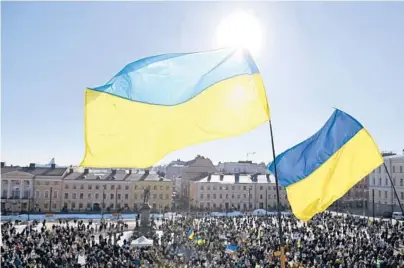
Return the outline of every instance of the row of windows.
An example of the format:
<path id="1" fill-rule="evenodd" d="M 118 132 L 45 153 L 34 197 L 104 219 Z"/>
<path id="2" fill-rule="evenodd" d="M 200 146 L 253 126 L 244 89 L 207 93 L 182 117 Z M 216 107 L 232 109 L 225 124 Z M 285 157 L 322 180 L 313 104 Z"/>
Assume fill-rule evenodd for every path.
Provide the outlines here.
<path id="1" fill-rule="evenodd" d="M 77 199 L 77 193 L 73 193 L 70 195 L 72 199 Z M 101 194 L 99 193 L 95 193 L 95 196 L 94 194 L 95 199 L 100 199 Z M 109 194 L 109 199 L 113 200 L 115 198 L 115 194 Z M 79 199 L 82 200 L 84 199 L 84 193 L 80 193 L 79 195 Z M 164 196 L 163 194 L 159 194 L 159 196 L 158 196 L 160 200 L 164 200 Z M 151 199 L 157 199 L 157 194 L 153 194 L 152 196 L 151 194 Z M 124 199 L 127 200 L 129 199 L 129 194 L 124 194 Z M 65 199 L 69 199 L 69 193 L 65 193 L 64 196 Z M 87 199 L 91 199 L 92 198 L 92 194 L 90 193 L 87 194 Z M 121 200 L 122 196 L 121 194 L 117 194 L 116 197 L 119 200 Z M 165 199 L 169 199 L 169 194 L 165 194 Z M 137 200 L 139 200 L 138 199 L 138 195 L 134 195 L 134 199 Z M 104 194 L 104 199 L 106 199 L 108 198 L 107 194 Z M 141 199 L 144 197 L 141 195 L 139 195 L 140 198 L 139 199 Z"/>
<path id="2" fill-rule="evenodd" d="M 392 173 L 396 173 L 397 170 L 397 173 L 404 173 L 404 169 L 403 166 L 400 166 L 396 168 L 397 167 L 393 165 L 392 168 Z M 380 167 L 375 170 L 375 173 L 381 173 L 383 169 L 384 171 L 385 169 L 385 167 L 383 166 Z"/>
<path id="3" fill-rule="evenodd" d="M 92 190 L 93 186 L 90 184 L 88 184 L 87 187 L 88 190 Z M 110 185 L 110 189 L 113 190 L 115 190 L 115 185 Z M 72 187 L 72 189 L 77 189 L 77 185 L 75 184 L 73 184 Z M 100 185 L 95 185 L 95 189 L 98 190 L 100 189 Z M 122 190 L 121 185 L 117 185 L 117 190 Z M 69 189 L 70 186 L 67 184 L 66 183 L 64 189 Z M 84 188 L 84 184 L 81 184 L 80 187 L 81 190 L 85 189 Z M 129 185 L 125 185 L 125 190 L 129 190 Z M 106 190 L 107 189 L 107 185 L 102 185 L 104 190 Z"/>
<path id="4" fill-rule="evenodd" d="M 46 181 L 42 182 L 37 180 L 35 183 L 37 185 L 49 185 L 51 184 L 50 181 Z M 53 180 L 52 185 L 59 185 L 60 182 L 58 181 L 54 181 Z"/>
<path id="5" fill-rule="evenodd" d="M 252 190 L 254 188 L 251 186 L 247 187 L 246 185 L 242 186 L 238 185 L 237 187 L 233 185 L 234 186 L 219 186 L 218 189 L 221 190 L 230 190 L 230 187 L 233 191 L 237 189 L 239 192 L 241 189 L 245 191 L 248 189 Z M 267 186 L 267 189 L 270 190 L 272 190 L 271 189 L 275 191 L 276 190 L 276 186 Z M 213 191 L 214 190 L 217 190 L 217 186 L 216 185 L 212 186 Z M 259 186 L 259 190 L 264 190 L 264 186 L 260 185 L 262 186 Z M 206 187 L 209 192 L 211 190 L 211 188 L 209 185 Z M 200 188 L 202 190 L 204 190 L 204 185 L 201 185 Z M 279 186 L 279 190 L 282 190 L 282 187 Z"/>
<path id="6" fill-rule="evenodd" d="M 47 190 L 43 192 L 43 195 L 45 199 L 51 198 L 50 197 L 50 192 Z M 35 198 L 39 198 L 41 197 L 41 193 L 40 191 L 36 191 L 35 194 Z M 54 191 L 52 192 L 53 196 L 52 198 L 58 198 L 58 191 Z"/>
<path id="7" fill-rule="evenodd" d="M 260 194 L 259 197 L 259 199 L 264 199 L 264 195 Z M 211 197 L 211 194 L 207 194 L 206 197 L 208 199 L 212 198 Z M 213 199 L 216 199 L 217 197 L 217 195 L 216 194 L 212 194 Z M 200 194 L 200 199 L 204 199 L 204 194 Z M 223 194 L 219 194 L 219 199 L 223 199 Z M 229 198 L 229 194 L 225 194 L 225 199 L 227 199 Z M 246 199 L 247 199 L 247 194 L 243 194 L 243 198 Z M 231 198 L 233 199 L 235 198 L 235 194 L 231 194 Z M 240 199 L 241 197 L 241 195 L 239 193 L 237 196 L 237 199 Z M 271 199 L 272 197 L 272 195 L 270 193 L 268 196 L 268 199 Z M 286 196 L 281 194 L 280 197 L 283 198 Z M 252 196 L 250 193 L 249 196 L 250 200 L 252 197 Z M 274 200 L 276 197 L 276 195 L 273 195 Z"/>
<path id="8" fill-rule="evenodd" d="M 155 185 L 151 188 L 154 190 L 158 190 L 158 189 L 162 190 L 164 189 L 163 185 L 160 185 L 159 187 L 156 185 Z M 90 184 L 88 184 L 87 187 L 88 190 L 92 190 L 93 186 Z M 110 190 L 115 190 L 115 185 L 110 185 Z M 77 189 L 77 185 L 73 183 L 72 188 L 73 189 Z M 85 188 L 84 184 L 81 184 L 80 187 L 81 191 L 82 190 Z M 95 189 L 98 190 L 100 189 L 100 185 L 95 185 Z M 121 185 L 117 185 L 117 190 L 121 190 L 122 189 Z M 166 190 L 170 190 L 170 186 L 168 184 L 165 188 Z M 65 184 L 65 189 L 69 189 L 69 184 Z M 104 190 L 107 190 L 107 185 L 102 185 Z M 129 190 L 129 185 L 125 185 L 125 190 Z M 139 188 L 143 190 L 146 187 L 142 186 L 139 186 Z M 135 186 L 135 190 L 138 190 L 138 187 L 136 184 Z"/>
<path id="9" fill-rule="evenodd" d="M 401 192 L 400 195 L 400 200 L 404 200 L 404 192 Z M 378 190 L 378 195 L 380 199 L 382 196 L 382 190 Z M 384 198 L 388 198 L 388 191 L 384 191 Z M 395 194 L 394 197 L 395 199 Z"/>
<path id="10" fill-rule="evenodd" d="M 390 183 L 389 179 L 387 178 L 385 178 L 385 186 L 391 186 Z M 400 179 L 399 182 L 399 186 L 404 186 L 404 180 L 402 179 Z M 394 186 L 398 186 L 396 182 L 396 178 L 393 177 L 393 182 Z M 377 185 L 382 186 L 383 186 L 382 183 L 382 178 L 379 178 L 379 184 Z M 376 185 L 376 178 L 373 178 L 373 185 Z"/>
<path id="11" fill-rule="evenodd" d="M 108 208 L 112 209 L 117 208 L 117 209 L 121 209 L 121 207 L 125 209 L 130 207 L 129 206 L 128 203 L 123 204 L 123 206 L 119 203 L 116 204 L 116 208 L 114 203 L 110 203 L 110 204 L 103 203 L 98 205 L 104 209 Z M 78 202 L 77 207 L 75 202 L 71 202 L 70 205 L 71 205 L 70 208 L 73 209 L 84 209 L 85 206 L 87 209 L 91 209 L 93 208 L 93 204 L 92 203 L 82 204 L 84 203 L 79 203 Z M 152 203 L 152 208 L 155 209 L 159 208 L 162 209 L 165 207 L 163 206 L 165 205 L 161 204 Z M 68 203 L 64 203 L 64 207 L 68 207 Z M 49 204 L 45 204 L 45 208 L 47 208 Z M 54 205 L 53 208 L 56 208 L 56 204 L 52 204 Z M 135 209 L 137 205 L 138 204 L 134 204 Z"/>
<path id="12" fill-rule="evenodd" d="M 226 208 L 227 209 L 234 208 L 247 210 L 247 208 L 248 206 L 250 210 L 252 209 L 254 205 L 252 203 L 246 204 L 246 203 L 234 205 L 227 203 L 223 205 L 221 202 L 218 206 L 215 202 L 211 205 L 208 201 L 207 203 L 202 203 L 199 205 L 200 209 L 204 209 L 205 208 L 210 209 L 212 206 L 212 209 L 222 209 Z M 260 209 L 264 209 L 265 208 L 265 204 L 264 202 L 261 202 L 257 204 Z M 270 205 L 271 204 L 268 204 L 268 208 Z"/>

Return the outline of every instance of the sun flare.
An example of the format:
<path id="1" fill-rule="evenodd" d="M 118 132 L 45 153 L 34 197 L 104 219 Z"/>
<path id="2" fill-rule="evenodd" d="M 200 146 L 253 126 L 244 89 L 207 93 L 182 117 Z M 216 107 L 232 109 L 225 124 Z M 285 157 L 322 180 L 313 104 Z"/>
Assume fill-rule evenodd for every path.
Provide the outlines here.
<path id="1" fill-rule="evenodd" d="M 242 12 L 236 12 L 224 17 L 218 26 L 216 32 L 216 41 L 218 47 L 241 47 L 249 50 L 253 57 L 258 57 L 261 50 L 262 42 L 263 41 L 261 27 L 259 21 L 252 15 L 248 13 Z"/>

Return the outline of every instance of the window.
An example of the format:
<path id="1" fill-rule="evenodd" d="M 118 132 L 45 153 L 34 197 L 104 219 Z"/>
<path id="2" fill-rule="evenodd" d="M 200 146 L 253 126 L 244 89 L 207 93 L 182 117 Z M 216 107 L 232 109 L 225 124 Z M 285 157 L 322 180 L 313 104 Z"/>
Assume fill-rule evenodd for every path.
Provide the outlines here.
<path id="1" fill-rule="evenodd" d="M 213 186 L 213 190 L 216 190 L 216 186 Z"/>
<path id="2" fill-rule="evenodd" d="M 202 194 L 200 194 L 200 199 L 203 199 L 204 195 Z"/>
<path id="3" fill-rule="evenodd" d="M 201 189 L 202 190 L 204 190 L 204 186 L 202 184 Z"/>
<path id="4" fill-rule="evenodd" d="M 88 190 L 92 190 L 92 185 L 88 185 Z"/>
<path id="5" fill-rule="evenodd" d="M 226 193 L 225 198 L 228 199 L 228 194 L 227 195 Z M 208 196 L 208 198 L 209 198 L 209 197 Z"/>
<path id="6" fill-rule="evenodd" d="M 400 186 L 403 186 L 403 179 L 400 179 Z"/>
<path id="7" fill-rule="evenodd" d="M 91 193 L 88 193 L 88 199 L 91 199 Z"/>
<path id="8" fill-rule="evenodd" d="M 45 192 L 44 198 L 49 198 L 49 193 L 50 192 L 46 191 Z"/>
<path id="9" fill-rule="evenodd" d="M 379 185 L 382 186 L 382 180 L 383 179 L 379 178 Z"/>
<path id="10" fill-rule="evenodd" d="M 155 190 L 157 190 L 157 186 L 156 185 L 152 188 Z"/>
<path id="11" fill-rule="evenodd" d="M 75 209 L 76 206 L 74 202 L 71 203 L 71 208 L 74 209 Z"/>
<path id="12" fill-rule="evenodd" d="M 235 189 L 235 185 L 234 187 L 233 185 L 231 189 L 234 191 Z"/>
<path id="13" fill-rule="evenodd" d="M 376 185 L 375 180 L 375 178 L 373 178 L 373 185 Z"/>
<path id="14" fill-rule="evenodd" d="M 82 183 L 80 186 L 80 189 L 84 189 L 84 185 Z"/>
<path id="15" fill-rule="evenodd" d="M 110 199 L 114 199 L 114 194 L 110 194 Z"/>
<path id="16" fill-rule="evenodd" d="M 129 186 L 127 184 L 125 187 L 125 190 L 129 190 Z"/>
<path id="17" fill-rule="evenodd" d="M 117 194 L 117 199 L 120 200 L 121 198 L 121 194 Z"/>
<path id="18" fill-rule="evenodd" d="M 41 192 L 37 191 L 35 193 L 35 198 L 39 198 L 40 197 L 40 193 Z"/>
<path id="19" fill-rule="evenodd" d="M 99 199 L 99 194 L 97 192 L 95 195 L 95 199 Z"/>
<path id="20" fill-rule="evenodd" d="M 96 185 L 95 188 L 97 191 L 99 189 L 99 185 Z"/>
<path id="21" fill-rule="evenodd" d="M 210 191 L 210 186 L 207 186 L 207 190 Z"/>
<path id="22" fill-rule="evenodd" d="M 385 192 L 385 198 L 389 197 L 388 196 L 388 194 L 386 190 Z"/>
<path id="23" fill-rule="evenodd" d="M 160 194 L 159 196 L 160 200 L 163 200 L 163 194 Z"/>
<path id="24" fill-rule="evenodd" d="M 263 199 L 263 195 L 261 193 L 260 195 L 260 199 Z"/>
<path id="25" fill-rule="evenodd" d="M 169 190 L 170 186 L 168 184 L 166 187 L 166 190 Z"/>
<path id="26" fill-rule="evenodd" d="M 263 190 L 263 186 L 260 186 L 260 190 Z"/>
<path id="27" fill-rule="evenodd" d="M 50 184 L 49 181 L 45 181 L 45 185 L 49 185 Z"/>
<path id="28" fill-rule="evenodd" d="M 222 194 L 219 194 L 219 199 L 222 199 Z"/>
<path id="29" fill-rule="evenodd" d="M 76 185 L 73 185 L 73 189 L 76 189 Z"/>
<path id="30" fill-rule="evenodd" d="M 65 200 L 66 199 L 70 198 L 68 197 L 68 193 L 65 193 L 64 196 Z"/>
<path id="31" fill-rule="evenodd" d="M 395 166 L 393 166 L 393 170 L 392 173 L 395 173 Z"/>
<path id="32" fill-rule="evenodd" d="M 56 209 L 56 203 L 53 203 L 52 205 L 53 209 Z"/>
<path id="33" fill-rule="evenodd" d="M 403 173 L 403 166 L 400 166 L 400 173 Z"/>
<path id="34" fill-rule="evenodd" d="M 83 208 L 83 204 L 81 203 L 79 203 L 79 209 L 82 209 Z"/>
<path id="35" fill-rule="evenodd" d="M 48 203 L 45 203 L 44 206 L 45 209 L 49 208 L 48 207 Z"/>
<path id="36" fill-rule="evenodd" d="M 244 199 L 248 198 L 247 197 L 247 194 L 243 194 Z"/>
<path id="37" fill-rule="evenodd" d="M 73 193 L 72 199 L 76 199 L 76 193 Z"/>
<path id="38" fill-rule="evenodd" d="M 127 201 L 128 197 L 128 194 L 125 194 L 125 198 Z"/>
<path id="39" fill-rule="evenodd" d="M 59 192 L 55 191 L 53 193 L 53 198 L 58 198 L 58 193 Z"/>
<path id="40" fill-rule="evenodd" d="M 153 198 L 154 200 L 157 199 L 157 194 L 153 194 Z"/>
<path id="41" fill-rule="evenodd" d="M 385 181 L 385 185 L 388 186 L 388 179 L 386 177 Z"/>
<path id="42" fill-rule="evenodd" d="M 115 185 L 111 185 L 110 189 L 111 187 L 111 190 L 115 190 Z"/>
<path id="43" fill-rule="evenodd" d="M 121 185 L 118 185 L 117 188 L 119 190 L 121 190 Z"/>
<path id="44" fill-rule="evenodd" d="M 69 185 L 66 184 L 64 188 L 67 189 L 69 189 Z"/>
<path id="45" fill-rule="evenodd" d="M 84 198 L 84 194 L 82 193 L 80 193 L 80 199 L 82 200 Z"/>
<path id="46" fill-rule="evenodd" d="M 213 194 L 213 199 L 216 199 L 216 194 Z"/>
<path id="47" fill-rule="evenodd" d="M 169 197 L 169 194 L 166 194 L 166 198 L 168 201 Z"/>
<path id="48" fill-rule="evenodd" d="M 401 192 L 401 199 L 404 199 L 404 192 Z"/>

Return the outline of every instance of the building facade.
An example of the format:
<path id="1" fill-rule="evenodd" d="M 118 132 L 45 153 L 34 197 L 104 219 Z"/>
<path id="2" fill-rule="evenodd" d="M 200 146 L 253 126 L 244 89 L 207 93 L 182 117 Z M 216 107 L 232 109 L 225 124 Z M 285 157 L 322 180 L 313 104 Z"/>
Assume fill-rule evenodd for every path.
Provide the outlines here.
<path id="1" fill-rule="evenodd" d="M 257 209 L 276 208 L 276 188 L 274 178 L 268 175 L 221 175 L 216 174 L 206 176 L 200 180 L 190 181 L 190 200 L 191 208 L 208 211 L 224 211 L 232 209 L 236 210 L 249 211 Z M 285 208 L 289 207 L 286 195 L 286 191 L 280 186 L 280 203 Z"/>
<path id="2" fill-rule="evenodd" d="M 219 162 L 217 166 L 217 170 L 222 173 L 231 174 L 236 174 L 240 173 L 247 174 L 265 174 L 267 173 L 267 169 L 265 163 L 254 163 L 251 161 L 239 161 L 237 162 L 225 162 L 223 163 Z"/>
<path id="3" fill-rule="evenodd" d="M 396 211 L 400 211 L 399 204 L 390 181 L 384 165 L 381 165 L 369 175 L 368 208 L 369 210 L 373 210 L 373 199 L 375 206 L 375 215 L 381 215 L 385 213 L 390 213 Z M 391 176 L 394 185 L 397 191 L 400 202 L 404 203 L 404 151 L 402 155 L 397 155 L 393 153 L 384 153 L 384 158 L 387 170 Z"/>
<path id="4" fill-rule="evenodd" d="M 118 170 L 99 169 L 95 170 L 79 168 L 57 168 L 53 165 L 49 168 L 37 167 L 33 163 L 28 167 L 8 167 L 2 162 L 2 173 L 1 184 L 2 188 L 1 208 L 2 212 L 19 212 L 23 211 L 42 212 L 81 212 L 102 211 L 106 212 L 127 211 L 137 211 L 143 203 L 143 190 L 150 187 L 149 204 L 155 212 L 172 209 L 172 197 L 173 181 L 148 171 Z"/>

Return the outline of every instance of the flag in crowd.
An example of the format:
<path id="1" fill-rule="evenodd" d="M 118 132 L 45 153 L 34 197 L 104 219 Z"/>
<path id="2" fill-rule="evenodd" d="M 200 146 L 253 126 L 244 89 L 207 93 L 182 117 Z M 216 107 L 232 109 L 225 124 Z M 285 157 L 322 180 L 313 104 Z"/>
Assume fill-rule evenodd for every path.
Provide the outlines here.
<path id="1" fill-rule="evenodd" d="M 308 221 L 316 214 L 325 210 L 335 201 L 340 198 L 357 183 L 383 163 L 383 159 L 378 148 L 368 132 L 356 119 L 340 110 L 336 109 L 332 115 L 321 129 L 311 137 L 279 155 L 269 166 L 269 170 L 274 174 L 276 164 L 277 178 L 281 186 L 285 187 L 290 205 L 295 216 L 304 221 Z"/>
<path id="2" fill-rule="evenodd" d="M 193 240 L 195 234 L 192 228 L 190 228 L 187 232 L 187 237 L 191 240 Z"/>
<path id="3" fill-rule="evenodd" d="M 241 49 L 226 48 L 207 52 L 166 54 L 146 58 L 130 63 L 103 86 L 92 88 L 87 88 L 85 94 L 85 155 L 81 165 L 87 167 L 114 168 L 146 168 L 154 165 L 170 152 L 192 145 L 208 141 L 242 134 L 259 126 L 270 118 L 266 94 L 262 78 L 254 61 L 247 50 Z"/>

